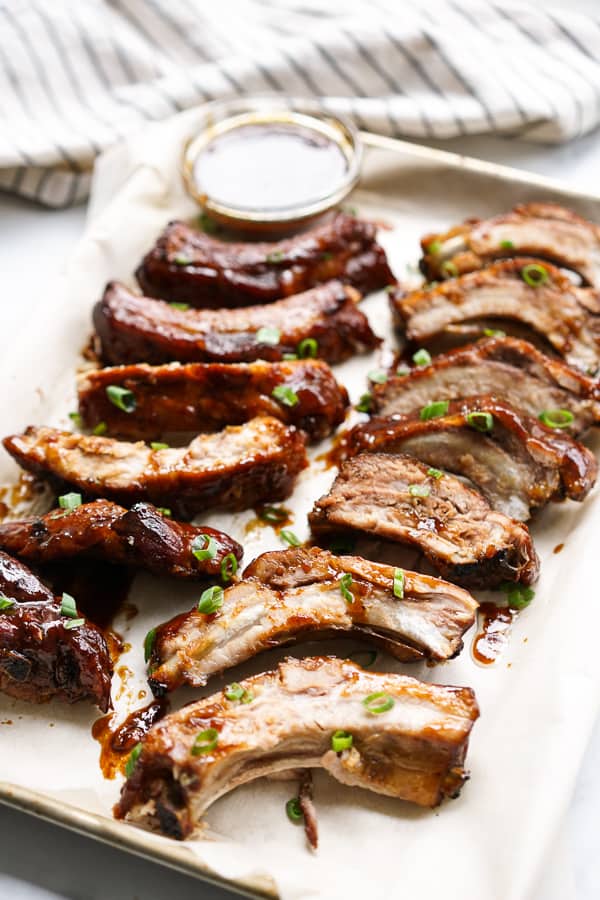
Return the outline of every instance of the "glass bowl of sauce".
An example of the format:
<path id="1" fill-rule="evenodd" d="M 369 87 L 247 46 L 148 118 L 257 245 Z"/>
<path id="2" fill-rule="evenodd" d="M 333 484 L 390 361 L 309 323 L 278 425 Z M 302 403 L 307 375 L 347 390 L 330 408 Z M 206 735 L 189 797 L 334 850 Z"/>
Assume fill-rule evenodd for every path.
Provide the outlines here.
<path id="1" fill-rule="evenodd" d="M 183 176 L 187 190 L 211 218 L 228 227 L 244 231 L 281 232 L 297 230 L 337 205 L 349 194 L 359 180 L 362 152 L 358 133 L 352 124 L 328 114 L 320 107 L 307 101 L 272 96 L 211 103 L 206 105 L 200 130 L 188 143 L 184 151 Z"/>

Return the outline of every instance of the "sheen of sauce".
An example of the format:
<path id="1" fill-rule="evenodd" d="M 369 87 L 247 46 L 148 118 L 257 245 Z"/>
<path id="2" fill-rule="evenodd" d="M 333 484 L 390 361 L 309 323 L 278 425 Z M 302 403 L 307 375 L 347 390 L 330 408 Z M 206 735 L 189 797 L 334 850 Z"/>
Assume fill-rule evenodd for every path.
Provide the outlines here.
<path id="1" fill-rule="evenodd" d="M 479 664 L 487 665 L 495 663 L 506 647 L 508 642 L 512 624 L 517 612 L 508 607 L 500 607 L 493 603 L 483 603 L 480 607 L 478 613 L 478 631 L 474 638 L 472 652 L 474 658 Z"/>
<path id="2" fill-rule="evenodd" d="M 92 727 L 92 735 L 100 744 L 100 767 L 105 779 L 114 779 L 119 772 L 123 772 L 130 753 L 155 723 L 163 717 L 168 710 L 168 702 L 164 698 L 154 701 L 144 708 L 135 710 L 117 727 L 113 729 L 115 713 L 110 713 L 96 720 Z"/>

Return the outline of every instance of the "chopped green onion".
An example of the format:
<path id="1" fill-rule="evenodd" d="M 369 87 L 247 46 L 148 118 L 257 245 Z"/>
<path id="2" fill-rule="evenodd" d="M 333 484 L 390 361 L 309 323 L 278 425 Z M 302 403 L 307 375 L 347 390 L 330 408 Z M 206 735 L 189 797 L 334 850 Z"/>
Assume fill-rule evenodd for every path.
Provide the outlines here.
<path id="1" fill-rule="evenodd" d="M 521 275 L 524 281 L 531 287 L 537 287 L 545 283 L 550 278 L 547 270 L 545 267 L 538 264 L 532 263 L 532 264 L 525 265 L 521 271 Z"/>
<path id="2" fill-rule="evenodd" d="M 286 385 L 280 384 L 275 387 L 272 392 L 272 396 L 277 400 L 286 406 L 293 407 L 299 403 L 299 399 L 297 394 L 292 389 Z"/>
<path id="3" fill-rule="evenodd" d="M 467 414 L 466 416 L 466 420 L 469 426 L 480 432 L 488 432 L 492 430 L 494 422 L 493 416 L 491 413 L 482 411 L 475 411 Z"/>
<path id="4" fill-rule="evenodd" d="M 420 420 L 425 421 L 445 415 L 447 413 L 449 406 L 449 402 L 446 400 L 442 401 L 434 401 L 420 409 Z"/>
<path id="5" fill-rule="evenodd" d="M 545 410 L 540 413 L 538 417 L 543 424 L 551 428 L 560 429 L 568 428 L 574 421 L 574 415 L 570 410 L 564 409 L 557 409 L 553 410 Z"/>
<path id="6" fill-rule="evenodd" d="M 457 277 L 459 273 L 458 274 L 458 269 L 455 263 L 451 261 L 446 261 L 442 263 L 440 268 L 443 273 L 452 277 Z"/>
<path id="7" fill-rule="evenodd" d="M 269 263 L 276 263 L 281 262 L 284 258 L 284 253 L 281 251 L 276 251 L 269 253 L 266 257 L 266 261 Z"/>
<path id="8" fill-rule="evenodd" d="M 397 286 L 396 284 L 388 284 L 384 289 L 385 293 L 390 294 L 394 292 Z"/>
<path id="9" fill-rule="evenodd" d="M 318 343 L 316 339 L 312 338 L 305 338 L 297 345 L 297 354 L 299 358 L 316 358 L 318 350 Z"/>
<path id="10" fill-rule="evenodd" d="M 403 599 L 404 597 L 405 575 L 403 570 L 399 568 L 394 568 L 393 585 L 393 593 L 395 597 L 399 599 Z"/>
<path id="11" fill-rule="evenodd" d="M 282 507 L 266 506 L 258 511 L 258 516 L 263 520 L 270 523 L 280 523 L 286 521 L 289 516 L 289 511 Z"/>
<path id="12" fill-rule="evenodd" d="M 404 364 L 400 364 L 396 369 L 396 375 L 401 377 L 410 374 L 410 367 Z"/>
<path id="13" fill-rule="evenodd" d="M 72 492 L 58 497 L 59 508 L 71 511 L 75 509 L 82 504 L 82 494 Z"/>
<path id="14" fill-rule="evenodd" d="M 232 683 L 226 687 L 225 692 L 224 692 L 227 699 L 231 701 L 239 701 L 243 696 L 246 690 L 238 683 Z"/>
<path id="15" fill-rule="evenodd" d="M 192 264 L 192 259 L 183 253 L 178 253 L 172 257 L 172 261 L 177 265 L 186 266 Z"/>
<path id="16" fill-rule="evenodd" d="M 357 411 L 366 413 L 370 412 L 372 405 L 372 395 L 369 393 L 364 393 L 360 398 L 358 402 L 355 407 Z"/>
<path id="17" fill-rule="evenodd" d="M 437 468 L 431 467 L 427 469 L 427 475 L 434 478 L 438 480 L 443 477 L 443 472 Z"/>
<path id="18" fill-rule="evenodd" d="M 506 337 L 506 332 L 500 329 L 486 328 L 483 330 L 483 334 L 488 337 Z"/>
<path id="19" fill-rule="evenodd" d="M 6 610 L 11 608 L 15 605 L 16 601 L 3 595 L 0 595 L 0 611 Z"/>
<path id="20" fill-rule="evenodd" d="M 98 436 L 105 434 L 108 429 L 107 423 L 102 421 L 94 427 L 93 431 L 93 435 Z"/>
<path id="21" fill-rule="evenodd" d="M 298 825 L 304 818 L 299 799 L 297 796 L 287 801 L 285 807 L 286 813 L 291 822 Z"/>
<path id="22" fill-rule="evenodd" d="M 125 775 L 129 778 L 133 773 L 140 755 L 142 751 L 142 743 L 140 742 L 135 745 L 130 754 L 127 760 L 125 768 Z"/>
<path id="23" fill-rule="evenodd" d="M 264 326 L 257 330 L 255 336 L 258 343 L 275 346 L 279 343 L 281 335 L 280 329 L 268 326 Z"/>
<path id="24" fill-rule="evenodd" d="M 408 489 L 410 496 L 425 498 L 429 496 L 431 491 L 429 485 L 423 484 L 409 484 Z"/>
<path id="25" fill-rule="evenodd" d="M 328 251 L 326 251 L 321 254 L 321 260 L 325 261 L 329 261 L 333 258 L 333 254 Z"/>
<path id="26" fill-rule="evenodd" d="M 365 668 L 370 668 L 376 660 L 378 655 L 376 651 L 365 650 L 363 651 L 357 651 L 349 655 L 349 659 L 350 659 Z"/>
<path id="27" fill-rule="evenodd" d="M 501 589 L 506 593 L 509 607 L 519 610 L 527 606 L 535 596 L 535 591 L 530 587 L 508 583 L 501 584 Z"/>
<path id="28" fill-rule="evenodd" d="M 71 420 L 76 427 L 81 428 L 83 425 L 83 421 L 82 417 L 79 412 L 70 412 L 68 415 Z"/>
<path id="29" fill-rule="evenodd" d="M 426 250 L 428 254 L 435 255 L 439 253 L 442 248 L 441 241 L 435 240 L 426 245 Z"/>
<path id="30" fill-rule="evenodd" d="M 347 603 L 353 603 L 355 598 L 350 589 L 351 584 L 352 586 L 353 580 L 351 573 L 346 573 L 341 576 L 338 583 L 342 594 Z"/>
<path id="31" fill-rule="evenodd" d="M 418 366 L 427 366 L 431 364 L 431 355 L 426 349 L 422 348 L 413 354 L 412 358 L 414 363 Z"/>
<path id="32" fill-rule="evenodd" d="M 85 618 L 70 618 L 64 624 L 64 628 L 68 630 L 73 630 L 85 624 Z"/>
<path id="33" fill-rule="evenodd" d="M 172 510 L 169 508 L 161 507 L 157 507 L 157 509 L 163 516 L 170 517 L 172 516 Z"/>
<path id="34" fill-rule="evenodd" d="M 183 302 L 170 302 L 170 306 L 174 309 L 180 311 L 186 311 L 190 309 L 190 304 Z"/>
<path id="35" fill-rule="evenodd" d="M 77 618 L 76 600 L 69 594 L 63 591 L 61 602 L 60 613 L 63 615 L 73 619 Z"/>
<path id="36" fill-rule="evenodd" d="M 219 739 L 219 732 L 214 728 L 209 728 L 197 734 L 191 749 L 191 755 L 196 756 L 206 754 L 212 752 L 217 746 Z"/>
<path id="37" fill-rule="evenodd" d="M 205 212 L 203 212 L 198 215 L 197 219 L 197 223 L 200 229 L 202 229 L 205 233 L 212 234 L 216 233 L 219 229 L 218 224 Z"/>
<path id="38" fill-rule="evenodd" d="M 241 699 L 241 703 L 244 704 L 248 704 L 254 700 L 255 696 L 253 692 L 251 691 L 246 690 L 243 695 Z"/>
<path id="39" fill-rule="evenodd" d="M 223 589 L 219 586 L 212 586 L 203 592 L 198 603 L 197 609 L 201 613 L 208 615 L 215 613 L 223 604 Z"/>
<path id="40" fill-rule="evenodd" d="M 213 538 L 206 534 L 202 534 L 194 538 L 191 546 L 192 552 L 196 559 L 202 561 L 215 558 L 217 551 L 217 547 L 216 542 Z"/>
<path id="41" fill-rule="evenodd" d="M 353 744 L 353 736 L 349 733 L 343 730 L 336 730 L 331 737 L 331 746 L 334 752 L 338 753 L 351 748 Z"/>
<path id="42" fill-rule="evenodd" d="M 499 246 L 504 249 L 510 249 L 514 248 L 514 243 L 512 240 L 504 239 L 506 240 L 501 240 Z"/>
<path id="43" fill-rule="evenodd" d="M 287 361 L 295 361 L 298 359 L 298 355 L 295 353 L 284 353 L 282 356 L 282 360 Z"/>
<path id="44" fill-rule="evenodd" d="M 301 542 L 294 532 L 290 530 L 286 529 L 282 529 L 279 533 L 280 538 L 286 543 L 291 546 L 296 547 L 301 546 Z"/>
<path id="45" fill-rule="evenodd" d="M 347 205 L 343 207 L 343 211 L 348 215 L 354 217 L 358 216 L 358 211 L 356 206 L 348 205 Z"/>
<path id="46" fill-rule="evenodd" d="M 108 385 L 106 388 L 106 395 L 111 403 L 118 408 L 127 413 L 131 413 L 135 410 L 137 403 L 134 395 L 132 391 L 117 385 Z"/>
<path id="47" fill-rule="evenodd" d="M 156 639 L 157 633 L 157 628 L 153 628 L 148 631 L 145 637 L 144 642 L 144 659 L 146 663 L 149 661 L 153 651 Z"/>
<path id="48" fill-rule="evenodd" d="M 383 384 L 387 382 L 388 378 L 387 372 L 381 369 L 377 369 L 369 371 L 367 375 L 370 382 L 378 384 Z"/>
<path id="49" fill-rule="evenodd" d="M 151 442 L 150 446 L 152 450 L 157 451 L 166 449 L 170 448 L 168 444 L 163 442 Z"/>
<path id="50" fill-rule="evenodd" d="M 224 582 L 229 582 L 236 573 L 238 569 L 238 561 L 234 554 L 231 552 L 223 557 L 220 568 L 221 577 Z"/>
<path id="51" fill-rule="evenodd" d="M 370 714 L 375 715 L 383 714 L 393 708 L 395 701 L 390 695 L 382 691 L 378 692 L 374 692 L 363 699 L 362 704 Z"/>

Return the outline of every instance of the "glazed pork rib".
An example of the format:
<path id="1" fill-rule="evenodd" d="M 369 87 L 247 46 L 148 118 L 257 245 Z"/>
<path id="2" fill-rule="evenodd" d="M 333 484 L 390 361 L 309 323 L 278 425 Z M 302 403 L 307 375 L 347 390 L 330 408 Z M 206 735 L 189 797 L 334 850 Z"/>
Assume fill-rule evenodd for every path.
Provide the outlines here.
<path id="1" fill-rule="evenodd" d="M 566 432 L 577 435 L 600 422 L 600 391 L 597 382 L 557 359 L 548 357 L 527 341 L 509 337 L 490 337 L 468 346 L 436 356 L 430 365 L 413 367 L 406 375 L 391 375 L 385 383 L 373 385 L 373 411 L 383 417 L 408 415 L 414 410 L 424 407 L 434 399 L 454 400 L 473 395 L 495 394 L 508 404 L 534 418 L 547 411 L 568 410 L 573 418 L 571 422 L 564 422 L 562 426 Z"/>
<path id="2" fill-rule="evenodd" d="M 339 213 L 328 222 L 289 239 L 270 243 L 234 243 L 221 241 L 182 222 L 171 222 L 159 237 L 155 246 L 144 258 L 136 273 L 141 288 L 148 296 L 186 302 L 194 306 L 209 308 L 236 307 L 257 303 L 268 303 L 309 289 L 319 284 L 335 278 L 354 286 L 363 293 L 379 289 L 394 281 L 384 250 L 376 241 L 376 228 L 374 224 L 343 213 Z"/>
<path id="3" fill-rule="evenodd" d="M 567 498 L 582 502 L 594 485 L 597 474 L 597 462 L 592 452 L 569 435 L 546 427 L 539 422 L 491 396 L 465 398 L 445 404 L 445 411 L 431 418 L 424 418 L 432 406 L 423 407 L 409 416 L 373 419 L 352 429 L 347 439 L 348 452 L 402 453 L 417 457 L 430 466 L 449 471 L 467 478 L 482 492 L 492 507 L 508 516 L 526 521 L 534 508 Z"/>
<path id="4" fill-rule="evenodd" d="M 71 703 L 81 700 L 93 701 L 105 713 L 111 705 L 110 694 L 112 663 L 104 637 L 92 623 L 61 614 L 61 604 L 35 575 L 21 563 L 0 552 L 0 594 L 5 602 L 0 613 L 0 691 L 18 699 L 36 703 L 44 702 L 53 698 Z"/>
<path id="5" fill-rule="evenodd" d="M 513 211 L 485 220 L 468 220 L 444 233 L 427 234 L 421 241 L 423 253 L 421 269 L 429 280 L 438 280 L 482 268 L 495 259 L 503 257 L 530 256 L 547 260 L 578 273 L 585 284 L 600 288 L 600 227 L 569 210 L 554 204 L 530 203 L 517 206 Z"/>
<path id="6" fill-rule="evenodd" d="M 103 499 L 81 505 L 70 511 L 53 510 L 43 516 L 20 521 L 7 521 L 0 523 L 0 548 L 29 562 L 40 564 L 75 558 L 92 558 L 143 569 L 157 575 L 196 580 L 205 578 L 218 577 L 224 560 L 232 555 L 239 561 L 243 554 L 243 548 L 225 533 L 203 526 L 195 526 L 174 521 L 150 504 L 138 502 L 129 510 Z M 200 559 L 194 554 L 194 549 L 202 551 L 208 547 L 211 555 Z"/>
<path id="7" fill-rule="evenodd" d="M 103 497 L 126 506 L 142 501 L 169 508 L 176 517 L 187 519 L 210 508 L 238 510 L 264 503 L 285 499 L 291 493 L 296 475 L 307 465 L 304 443 L 299 432 L 270 417 L 257 417 L 245 425 L 229 427 L 215 434 L 197 436 L 187 447 L 153 450 L 144 443 L 126 443 L 103 437 L 75 434 L 51 428 L 30 426 L 23 434 L 4 438 L 4 446 L 22 467 L 61 485 L 72 485 L 89 497 Z"/>
<path id="8" fill-rule="evenodd" d="M 101 369 L 84 373 L 78 378 L 79 411 L 84 423 L 91 428 L 103 421 L 111 434 L 130 439 L 147 439 L 161 437 L 164 433 L 211 431 L 229 425 L 241 424 L 258 415 L 271 415 L 304 431 L 311 440 L 318 441 L 328 436 L 343 421 L 348 401 L 347 391 L 336 381 L 327 363 L 312 359 L 273 363 L 258 361 L 249 364 L 193 363 L 183 365 L 175 363 L 154 367 L 143 364 Z M 135 406 L 133 412 L 128 412 L 110 402 L 106 389 L 113 384 L 131 392 Z M 278 393 L 288 400 L 286 404 L 277 398 Z"/>
<path id="9" fill-rule="evenodd" d="M 389 541 L 411 545 L 419 549 L 443 577 L 468 587 L 492 588 L 507 580 L 531 585 L 537 579 L 539 563 L 527 526 L 492 509 L 483 496 L 452 475 L 438 476 L 425 464 L 409 456 L 374 453 L 362 453 L 343 463 L 330 491 L 316 502 L 308 518 L 316 539 L 350 531 L 365 532 Z"/>
<path id="10" fill-rule="evenodd" d="M 216 614 L 207 615 L 196 610 L 175 618 L 158 629 L 149 664 L 149 681 L 154 693 L 159 695 L 185 684 L 201 687 L 213 675 L 238 664 L 267 649 L 316 638 L 347 635 L 361 638 L 385 649 L 392 655 L 405 662 L 427 660 L 438 662 L 451 658 L 461 651 L 463 634 L 473 623 L 478 604 L 467 591 L 438 579 L 349 556 L 339 557 L 319 549 L 291 548 L 263 554 L 246 568 L 241 581 L 225 590 L 222 605 Z M 400 598 L 394 592 L 394 577 L 401 580 Z M 346 577 L 348 595 L 343 595 L 340 579 Z"/>
<path id="11" fill-rule="evenodd" d="M 380 343 L 357 304 L 361 296 L 355 289 L 338 281 L 332 281 L 307 291 L 267 305 L 228 310 L 182 310 L 163 301 L 137 295 L 118 282 L 110 283 L 94 312 L 94 323 L 102 357 L 106 364 L 185 362 L 249 362 L 259 359 L 279 361 L 287 354 L 296 353 L 300 343 L 308 338 L 317 342 L 317 356 L 332 364 L 372 349 Z"/>
<path id="12" fill-rule="evenodd" d="M 391 296 L 392 309 L 397 324 L 411 342 L 426 343 L 445 334 L 465 341 L 482 335 L 486 325 L 509 330 L 515 326 L 541 336 L 548 345 L 569 364 L 587 372 L 596 372 L 600 359 L 600 292 L 590 288 L 578 288 L 554 266 L 527 258 L 517 258 L 492 264 L 480 271 L 476 271 L 431 287 L 404 293 L 399 288 Z M 527 282 L 532 276 L 541 280 L 536 286 Z"/>
<path id="13" fill-rule="evenodd" d="M 223 692 L 186 706 L 158 722 L 145 737 L 135 769 L 123 787 L 114 815 L 145 825 L 177 839 L 189 837 L 210 805 L 234 788 L 259 777 L 292 769 L 322 767 L 343 784 L 361 787 L 426 807 L 434 807 L 447 797 L 456 797 L 467 776 L 464 766 L 470 732 L 479 712 L 472 689 L 431 685 L 403 675 L 367 672 L 352 662 L 320 657 L 282 662 L 276 670 L 245 679 L 240 685 L 252 702 L 228 699 Z M 375 694 L 390 708 L 380 714 L 370 713 L 363 701 Z M 352 736 L 351 745 L 337 753 L 331 739 L 340 730 Z"/>

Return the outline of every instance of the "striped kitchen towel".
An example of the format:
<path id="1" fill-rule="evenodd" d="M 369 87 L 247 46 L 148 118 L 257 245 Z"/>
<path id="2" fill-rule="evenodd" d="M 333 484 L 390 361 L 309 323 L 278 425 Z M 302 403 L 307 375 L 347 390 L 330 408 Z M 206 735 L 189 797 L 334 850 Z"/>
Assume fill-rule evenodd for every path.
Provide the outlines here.
<path id="1" fill-rule="evenodd" d="M 558 142 L 586 134 L 600 122 L 600 14 L 592 16 L 531 4 L 477 0 L 216 0 L 0 0 L 0 188 L 60 208 L 86 196 L 95 157 L 105 148 L 144 125 L 209 100 L 251 93 L 277 92 L 322 98 L 327 109 L 352 117 L 360 128 L 395 136 L 441 138 L 491 131 L 546 142 Z"/>

